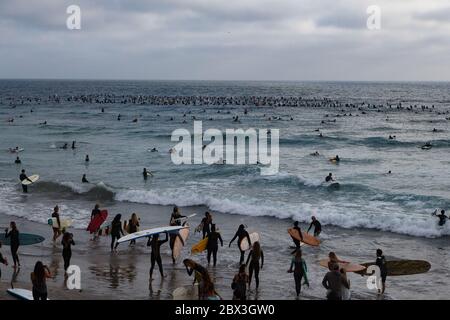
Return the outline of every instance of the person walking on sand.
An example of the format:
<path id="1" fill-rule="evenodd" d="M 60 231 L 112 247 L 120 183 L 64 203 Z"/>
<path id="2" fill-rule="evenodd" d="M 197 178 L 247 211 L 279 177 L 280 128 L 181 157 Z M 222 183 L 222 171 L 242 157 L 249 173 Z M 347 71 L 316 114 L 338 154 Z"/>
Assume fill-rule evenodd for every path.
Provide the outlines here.
<path id="1" fill-rule="evenodd" d="M 303 237 L 302 232 L 299 226 L 299 222 L 295 220 L 293 229 L 298 231 L 300 238 L 300 240 L 296 239 L 295 238 L 291 236 L 293 241 L 295 245 L 295 250 L 290 253 L 293 254 L 298 250 L 299 250 L 301 246 L 301 242 L 303 242 Z"/>
<path id="2" fill-rule="evenodd" d="M 380 273 L 382 288 L 378 288 L 378 293 L 380 294 L 384 294 L 385 290 L 385 285 L 388 272 L 386 259 L 385 258 L 381 249 L 377 249 L 376 252 L 376 259 L 375 263 L 378 267 L 380 269 Z"/>
<path id="3" fill-rule="evenodd" d="M 153 235 L 148 241 L 146 245 L 151 247 L 151 260 L 150 277 L 150 281 L 154 280 L 153 279 L 153 272 L 156 262 L 158 266 L 161 276 L 161 278 L 165 278 L 165 276 L 163 272 L 162 260 L 160 252 L 160 248 L 164 243 L 168 241 L 169 235 L 168 237 L 168 232 L 165 232 L 166 236 L 166 240 L 159 240 L 159 234 L 157 234 Z"/>
<path id="4" fill-rule="evenodd" d="M 349 285 L 347 281 L 340 272 L 338 263 L 332 263 L 330 267 L 331 271 L 327 272 L 323 279 L 322 284 L 325 289 L 327 289 L 327 296 L 326 296 L 328 300 L 342 300 L 342 287 L 349 289 Z"/>
<path id="5" fill-rule="evenodd" d="M 301 282 L 303 278 L 305 279 L 305 283 L 309 288 L 309 283 L 307 275 L 307 266 L 305 261 L 302 257 L 302 251 L 303 250 L 299 249 L 295 252 L 297 253 L 292 257 L 290 269 L 289 268 L 288 273 L 292 273 L 294 274 L 294 278 L 297 297 L 300 295 L 301 291 Z"/>
<path id="6" fill-rule="evenodd" d="M 0 253 L 0 263 L 5 265 L 8 266 L 8 263 L 6 258 L 4 257 L 3 256 L 1 252 Z M 1 268 L 0 270 L 0 281 L 1 279 L 2 274 L 1 272 Z M 0 249 L 2 248 L 2 244 L 0 241 Z"/>
<path id="7" fill-rule="evenodd" d="M 211 232 L 209 233 L 207 247 L 207 257 L 208 265 L 210 265 L 211 254 L 213 257 L 213 265 L 215 268 L 217 260 L 218 245 L 218 241 L 220 241 L 222 248 L 223 246 L 223 241 L 221 236 L 219 232 L 216 231 L 216 225 L 212 223 L 211 228 Z"/>
<path id="8" fill-rule="evenodd" d="M 238 245 L 240 252 L 240 260 L 239 265 L 242 265 L 244 261 L 245 257 L 245 251 L 242 250 L 241 245 L 241 241 L 245 238 L 247 238 L 249 243 L 249 246 L 252 246 L 252 243 L 249 234 L 245 229 L 245 225 L 241 224 L 238 229 L 236 233 L 232 239 L 229 244 L 229 246 L 230 248 L 232 243 L 237 237 L 238 239 Z"/>
<path id="9" fill-rule="evenodd" d="M 120 239 L 124 234 L 124 232 L 122 228 L 121 215 L 122 214 L 117 214 L 111 223 L 111 252 L 112 252 L 116 251 L 117 247 L 119 245 L 118 241 L 116 244 L 116 241 Z"/>
<path id="10" fill-rule="evenodd" d="M 209 274 L 206 268 L 202 266 L 196 262 L 190 259 L 184 259 L 183 263 L 189 276 L 190 276 L 195 272 L 194 276 L 193 285 L 198 282 L 198 296 L 199 300 L 203 300 L 206 294 L 207 286 L 207 282 L 211 282 Z"/>
<path id="11" fill-rule="evenodd" d="M 32 182 L 32 180 L 30 180 L 27 176 L 25 172 L 25 169 L 22 169 L 19 178 L 22 183 L 23 183 L 26 179 L 27 180 L 30 182 Z M 22 185 L 23 194 L 24 193 L 28 193 L 28 186 L 23 184 Z"/>
<path id="12" fill-rule="evenodd" d="M 314 237 L 318 237 L 320 234 L 322 230 L 322 228 L 321 223 L 317 220 L 315 216 L 313 216 L 311 217 L 312 221 L 307 231 L 308 234 L 310 230 L 314 225 Z"/>
<path id="13" fill-rule="evenodd" d="M 10 238 L 10 243 L 11 253 L 13 260 L 14 264 L 14 268 L 20 267 L 19 257 L 18 256 L 18 252 L 17 254 L 20 244 L 20 234 L 14 221 L 13 220 L 10 224 L 11 231 L 8 232 L 8 229 L 5 230 L 5 238 Z"/>
<path id="14" fill-rule="evenodd" d="M 63 256 L 64 264 L 64 269 L 66 272 L 69 266 L 70 266 L 70 262 L 72 254 L 71 246 L 76 244 L 75 243 L 73 239 L 73 234 L 68 232 L 65 232 L 62 239 L 61 243 L 63 247 L 62 256 Z"/>
<path id="15" fill-rule="evenodd" d="M 140 225 L 139 223 L 139 219 L 136 213 L 133 213 L 128 223 L 128 228 L 127 232 L 130 234 L 137 232 Z M 136 241 L 135 239 L 134 239 L 130 241 L 130 246 L 135 245 Z"/>
<path id="16" fill-rule="evenodd" d="M 249 286 L 250 288 L 253 273 L 254 271 L 256 285 L 256 289 L 258 289 L 259 285 L 259 273 L 260 269 L 262 270 L 264 263 L 264 255 L 260 245 L 259 241 L 257 241 L 253 243 L 253 246 L 251 251 L 250 251 L 246 262 L 246 266 L 249 266 Z M 261 265 L 260 267 L 259 260 L 261 260 Z"/>
<path id="17" fill-rule="evenodd" d="M 233 290 L 233 300 L 237 300 L 244 301 L 246 300 L 247 284 L 248 282 L 249 284 L 249 277 L 246 272 L 246 267 L 243 263 L 242 265 L 240 265 L 239 271 L 234 277 L 232 282 L 231 287 Z"/>
<path id="18" fill-rule="evenodd" d="M 32 290 L 33 300 L 47 300 L 48 293 L 47 290 L 46 279 L 51 277 L 51 273 L 48 267 L 41 262 L 42 261 L 37 261 L 35 265 L 34 270 L 31 274 Z"/>
<path id="19" fill-rule="evenodd" d="M 57 206 L 55 206 L 52 214 L 52 218 L 56 218 L 57 226 L 52 225 L 53 233 L 53 241 L 57 241 L 55 240 L 61 235 L 62 231 L 60 218 L 59 211 L 59 207 Z"/>

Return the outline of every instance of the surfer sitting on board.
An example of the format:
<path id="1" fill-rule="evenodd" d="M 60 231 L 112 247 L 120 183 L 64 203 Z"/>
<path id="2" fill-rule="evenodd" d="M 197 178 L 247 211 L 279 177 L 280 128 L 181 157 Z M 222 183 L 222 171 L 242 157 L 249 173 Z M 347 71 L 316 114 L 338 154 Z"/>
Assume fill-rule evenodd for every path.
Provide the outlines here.
<path id="1" fill-rule="evenodd" d="M 316 237 L 320 235 L 321 231 L 321 223 L 317 220 L 315 216 L 312 216 L 312 221 L 307 231 L 308 234 L 310 230 L 314 225 L 314 237 Z"/>
<path id="2" fill-rule="evenodd" d="M 299 250 L 301 246 L 301 242 L 303 242 L 303 238 L 301 230 L 299 226 L 299 222 L 295 220 L 293 229 L 297 230 L 300 236 L 300 241 L 292 237 L 292 239 L 295 245 L 295 250 L 290 254 L 294 254 L 297 250 Z"/>
<path id="3" fill-rule="evenodd" d="M 336 180 L 332 177 L 332 173 L 328 173 L 330 174 L 325 178 L 326 183 L 327 182 L 335 181 Z"/>
<path id="4" fill-rule="evenodd" d="M 24 168 L 21 172 L 21 173 L 19 177 L 20 181 L 22 182 L 26 180 L 27 180 L 32 183 L 32 180 L 29 179 L 25 173 L 25 172 Z M 22 183 L 22 188 L 24 193 L 27 193 L 28 191 L 28 186 L 23 184 Z"/>
<path id="5" fill-rule="evenodd" d="M 251 240 L 249 234 L 245 229 L 245 225 L 241 224 L 238 229 L 236 233 L 232 239 L 229 244 L 229 246 L 230 248 L 232 243 L 237 237 L 238 239 L 238 246 L 241 254 L 240 259 L 239 265 L 240 265 L 244 262 L 245 256 L 244 257 L 245 251 L 242 250 L 240 245 L 242 240 L 246 237 L 247 237 L 249 244 L 249 246 L 252 246 Z"/>
<path id="6" fill-rule="evenodd" d="M 140 222 L 140 220 L 135 212 L 131 216 L 130 221 L 129 219 L 128 227 L 126 228 L 128 233 L 131 234 L 137 232 L 140 225 L 139 220 Z M 130 241 L 130 246 L 135 245 L 136 241 L 136 239 L 134 239 Z"/>
<path id="7" fill-rule="evenodd" d="M 166 240 L 159 240 L 159 234 L 156 234 L 149 238 L 149 239 L 146 245 L 151 247 L 151 260 L 150 277 L 150 281 L 154 280 L 153 279 L 153 272 L 156 262 L 158 265 L 158 267 L 162 278 L 166 277 L 163 272 L 162 260 L 160 252 L 160 249 L 161 245 L 168 241 L 169 235 L 168 237 L 168 232 L 165 232 L 166 236 Z"/>
<path id="8" fill-rule="evenodd" d="M 441 213 L 438 215 L 436 215 L 436 210 L 434 213 L 439 219 L 438 225 L 441 226 L 445 225 L 447 219 L 449 219 L 449 217 L 445 215 L 445 210 L 441 210 Z"/>

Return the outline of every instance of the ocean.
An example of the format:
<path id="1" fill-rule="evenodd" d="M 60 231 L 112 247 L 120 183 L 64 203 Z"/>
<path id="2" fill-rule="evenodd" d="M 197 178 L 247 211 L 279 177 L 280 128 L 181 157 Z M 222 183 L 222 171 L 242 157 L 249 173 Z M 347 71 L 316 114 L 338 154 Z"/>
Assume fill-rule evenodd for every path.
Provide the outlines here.
<path id="1" fill-rule="evenodd" d="M 450 208 L 449 156 L 450 152 L 450 83 L 350 82 L 231 82 L 209 81 L 126 81 L 0 80 L 0 213 L 4 221 L 16 218 L 45 225 L 54 205 L 59 204 L 63 216 L 75 220 L 74 227 L 81 232 L 86 227 L 94 204 L 117 209 L 109 211 L 129 216 L 137 207 L 141 217 L 149 223 L 168 221 L 172 206 L 177 205 L 202 216 L 201 210 L 210 210 L 221 217 L 222 228 L 232 236 L 240 221 L 245 221 L 250 229 L 258 229 L 261 234 L 271 240 L 270 246 L 276 253 L 277 243 L 282 236 L 284 248 L 290 243 L 285 229 L 296 219 L 307 226 L 313 214 L 323 225 L 325 239 L 354 237 L 359 240 L 346 245 L 347 256 L 370 258 L 372 251 L 362 254 L 358 241 L 368 241 L 367 250 L 372 250 L 374 237 L 391 239 L 382 244 L 393 251 L 395 246 L 391 241 L 419 243 L 419 251 L 408 248 L 397 249 L 396 256 L 421 255 L 420 247 L 447 247 L 450 225 L 439 226 L 431 211 Z M 192 132 L 194 120 L 202 121 L 204 129 L 280 129 L 279 173 L 272 175 L 262 175 L 259 165 L 174 165 L 169 150 L 177 143 L 170 140 L 174 129 L 184 128 Z M 40 174 L 41 180 L 31 187 L 28 195 L 22 195 L 18 177 L 22 167 L 30 174 Z M 340 184 L 338 189 L 330 188 L 323 180 L 330 171 Z M 16 156 L 8 150 L 17 146 L 25 150 L 19 154 L 22 165 L 13 164 Z M 145 181 L 141 176 L 144 166 L 155 175 Z M 415 289 L 405 292 L 396 292 L 398 297 L 412 298 Z M 164 213 L 152 217 L 148 212 L 157 212 L 155 206 L 163 208 Z M 328 160 L 336 155 L 342 159 L 337 165 Z M 420 149 L 428 141 L 434 146 L 429 150 Z M 87 175 L 90 184 L 80 183 L 83 174 Z M 425 254 L 440 257 L 443 250 Z M 339 242 L 334 241 L 331 247 L 339 250 Z M 72 141 L 76 141 L 76 149 L 70 149 Z M 87 154 L 90 158 L 89 164 L 84 161 Z M 225 226 L 229 220 L 237 224 Z M 239 122 L 233 121 L 234 116 L 239 116 Z M 317 150 L 320 156 L 311 156 Z M 316 298 L 321 295 L 317 287 Z M 67 142 L 68 149 L 61 148 Z"/>

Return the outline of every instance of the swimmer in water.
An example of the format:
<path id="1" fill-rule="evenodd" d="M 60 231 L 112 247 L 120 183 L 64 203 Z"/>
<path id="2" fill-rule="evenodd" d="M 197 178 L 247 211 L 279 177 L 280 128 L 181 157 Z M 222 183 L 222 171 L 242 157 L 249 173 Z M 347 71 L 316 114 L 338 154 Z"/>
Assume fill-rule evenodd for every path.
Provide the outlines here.
<path id="1" fill-rule="evenodd" d="M 89 183 L 89 182 L 86 177 L 86 174 L 83 174 L 82 179 L 82 183 Z"/>
<path id="2" fill-rule="evenodd" d="M 336 180 L 332 177 L 332 173 L 328 173 L 330 174 L 325 178 L 326 183 L 327 182 L 335 181 Z"/>
<path id="3" fill-rule="evenodd" d="M 316 152 L 309 154 L 312 156 L 320 156 L 319 152 L 318 151 L 314 151 Z"/>
<path id="4" fill-rule="evenodd" d="M 439 218 L 439 220 L 438 225 L 440 226 L 444 226 L 446 222 L 447 219 L 449 219 L 449 217 L 445 215 L 445 210 L 441 210 L 441 213 L 438 215 L 435 216 Z"/>
<path id="5" fill-rule="evenodd" d="M 15 161 L 15 164 L 21 164 L 21 161 L 18 155 Z"/>

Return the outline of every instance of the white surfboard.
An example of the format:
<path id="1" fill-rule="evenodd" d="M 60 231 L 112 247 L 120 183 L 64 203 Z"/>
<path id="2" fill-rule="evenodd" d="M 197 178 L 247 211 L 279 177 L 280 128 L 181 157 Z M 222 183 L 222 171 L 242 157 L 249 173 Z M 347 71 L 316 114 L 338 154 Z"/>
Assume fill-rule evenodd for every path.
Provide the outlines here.
<path id="1" fill-rule="evenodd" d="M 177 226 L 168 226 L 164 227 L 161 227 L 144 230 L 121 237 L 118 241 L 118 243 L 129 241 L 140 238 L 152 236 L 153 235 L 162 233 L 167 232 L 171 233 L 176 232 L 181 229 L 187 228 L 189 227 Z"/>
<path id="2" fill-rule="evenodd" d="M 32 291 L 24 289 L 19 288 L 15 288 L 13 289 L 7 289 L 7 291 L 8 293 L 16 298 L 23 300 L 33 300 L 33 298 Z M 48 297 L 47 300 L 49 300 Z"/>
<path id="3" fill-rule="evenodd" d="M 56 228 L 63 229 L 70 227 L 73 223 L 73 220 L 71 219 L 61 219 L 60 217 L 61 227 L 58 226 L 57 218 L 52 217 L 54 218 L 48 218 L 48 223 L 52 228 Z"/>
<path id="4" fill-rule="evenodd" d="M 24 185 L 29 185 L 39 180 L 39 175 L 33 175 L 28 177 L 29 179 L 25 179 L 25 180 L 21 182 L 23 186 Z M 31 181 L 29 181 L 30 179 Z"/>
<path id="5" fill-rule="evenodd" d="M 186 220 L 193 217 L 197 215 L 195 212 L 194 214 L 188 215 L 188 216 L 175 219 L 175 221 L 177 221 L 182 220 L 180 221 Z"/>
<path id="6" fill-rule="evenodd" d="M 243 240 L 242 238 L 241 244 L 240 246 L 243 251 L 249 250 L 251 247 L 248 241 L 248 240 L 246 236 Z M 260 237 L 258 233 L 256 232 L 254 232 L 249 234 L 250 238 L 252 244 L 257 241 L 260 241 Z"/>
<path id="7" fill-rule="evenodd" d="M 14 148 L 10 148 L 9 151 L 12 153 L 18 153 L 24 151 L 24 148 L 20 148 L 18 149 Z"/>

